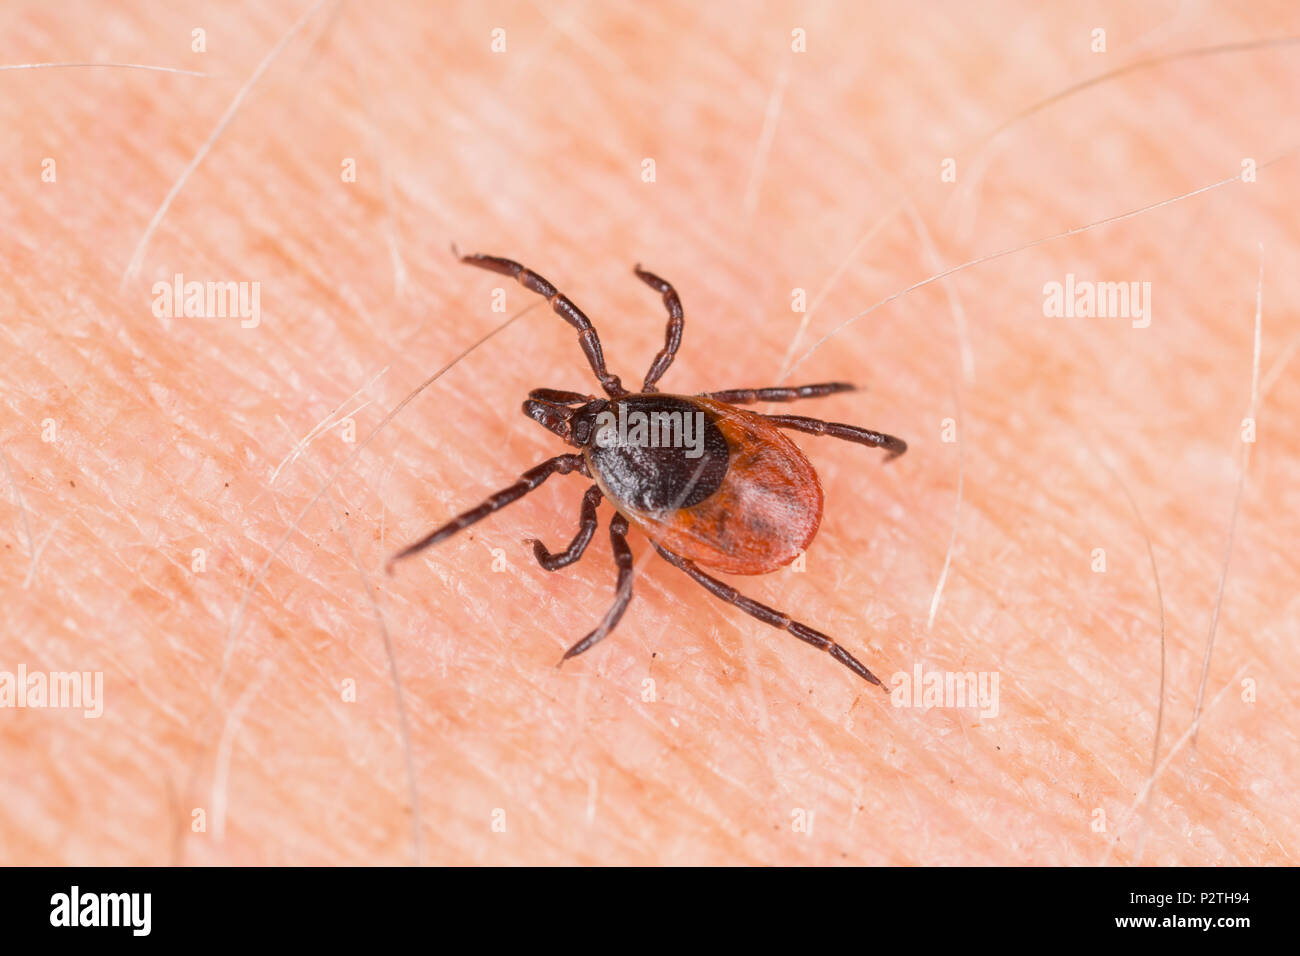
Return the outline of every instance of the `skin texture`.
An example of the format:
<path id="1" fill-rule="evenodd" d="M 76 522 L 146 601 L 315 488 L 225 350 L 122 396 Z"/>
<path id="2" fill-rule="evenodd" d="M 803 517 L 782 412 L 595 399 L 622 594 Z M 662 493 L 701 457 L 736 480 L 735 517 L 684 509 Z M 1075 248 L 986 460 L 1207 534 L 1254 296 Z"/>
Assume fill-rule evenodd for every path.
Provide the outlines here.
<path id="1" fill-rule="evenodd" d="M 4 863 L 253 863 L 1282 864 L 1296 861 L 1299 496 L 1296 152 L 1300 46 L 1174 59 L 1088 87 L 1024 117 L 1021 112 L 1080 81 L 1159 55 L 1300 32 L 1295 5 L 950 5 L 726 5 L 327 4 L 290 36 L 307 4 L 120 4 L 76 10 L 19 1 L 0 12 L 6 62 L 122 61 L 204 70 L 208 77 L 82 67 L 0 73 L 0 274 L 0 669 L 102 671 L 104 715 L 36 708 L 0 710 L 0 852 Z M 878 450 L 798 435 L 826 490 L 826 515 L 805 567 L 732 583 L 836 639 L 881 676 L 925 669 L 997 673 L 999 708 L 900 708 L 820 652 L 716 602 L 632 533 L 635 596 L 616 634 L 557 671 L 561 652 L 596 624 L 614 596 L 606 502 L 587 558 L 553 575 L 536 566 L 526 537 L 561 548 L 577 529 L 583 479 L 558 475 L 522 502 L 384 576 L 388 555 L 564 448 L 517 410 L 529 387 L 595 389 L 572 330 L 542 305 L 471 353 L 360 448 L 380 419 L 431 374 L 533 297 L 511 281 L 457 264 L 447 246 L 513 257 L 550 279 L 597 323 L 611 371 L 636 383 L 663 342 L 663 305 L 631 273 L 638 261 L 675 284 L 687 313 L 682 351 L 660 387 L 675 393 L 778 384 L 785 364 L 848 318 L 941 269 L 1192 192 L 1283 155 L 1256 177 L 969 268 L 872 311 L 810 356 L 784 383 L 854 380 L 866 390 L 766 409 L 856 423 L 903 437 L 910 451 L 884 468 Z M 1043 287 L 1076 278 L 1151 283 L 1152 319 L 1045 317 Z M 153 282 L 186 279 L 260 283 L 261 320 L 154 315 Z M 120 283 L 150 220 L 265 56 L 288 35 L 143 247 L 138 275 Z M 1263 266 L 1256 439 L 1234 522 Z M 1232 527 L 1232 544 L 1197 741 L 1188 739 Z M 1160 696 L 1162 620 L 1168 645 L 1159 773 L 1144 815 Z M 405 735 L 384 642 L 391 642 L 406 706 Z M 952 546 L 933 627 L 927 621 Z"/>

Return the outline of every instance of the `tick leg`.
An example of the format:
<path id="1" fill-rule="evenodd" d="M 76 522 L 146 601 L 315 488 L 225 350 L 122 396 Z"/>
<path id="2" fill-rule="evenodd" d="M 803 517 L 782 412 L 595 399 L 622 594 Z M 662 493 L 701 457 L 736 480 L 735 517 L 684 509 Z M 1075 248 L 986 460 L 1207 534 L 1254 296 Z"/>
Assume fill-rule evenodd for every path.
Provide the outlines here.
<path id="1" fill-rule="evenodd" d="M 655 548 L 664 559 L 683 571 L 711 593 L 765 623 L 788 632 L 794 636 L 828 653 L 837 661 L 865 680 L 880 687 L 888 693 L 888 689 L 874 674 L 843 648 L 827 636 L 796 621 L 776 610 L 743 595 L 728 585 L 704 573 L 692 562 L 668 551 L 656 544 Z"/>
<path id="2" fill-rule="evenodd" d="M 529 398 L 550 404 L 569 405 L 586 403 L 592 401 L 592 396 L 581 393 L 565 390 L 545 388 L 536 388 L 529 392 Z"/>
<path id="3" fill-rule="evenodd" d="M 828 422 L 803 416 L 787 415 L 764 415 L 765 419 L 780 427 L 816 435 L 824 435 L 874 447 L 885 448 L 888 452 L 885 461 L 889 461 L 903 454 L 907 449 L 906 442 L 894 436 L 851 425 Z"/>
<path id="4" fill-rule="evenodd" d="M 517 500 L 540 485 L 553 474 L 566 474 L 575 470 L 587 474 L 584 458 L 577 454 L 564 454 L 548 460 L 524 473 L 518 482 L 494 494 L 478 506 L 463 513 L 411 545 L 393 555 L 387 562 L 387 569 L 391 572 L 393 564 L 440 542 Z"/>
<path id="5" fill-rule="evenodd" d="M 753 389 L 736 389 L 705 393 L 700 396 L 731 404 L 751 404 L 761 402 L 786 402 L 800 399 L 818 397 L 841 392 L 854 391 L 857 387 L 849 383 L 836 382 L 795 387 L 776 387 Z"/>
<path id="6" fill-rule="evenodd" d="M 586 550 L 594 533 L 597 523 L 597 506 L 602 499 L 602 494 L 598 487 L 594 485 L 587 490 L 582 503 L 579 529 L 566 549 L 562 552 L 552 553 L 538 540 L 531 540 L 534 553 L 540 565 L 548 571 L 556 571 L 577 561 Z"/>
<path id="7" fill-rule="evenodd" d="M 594 373 L 608 395 L 615 397 L 627 394 L 618 377 L 609 373 L 606 367 L 600 340 L 591 322 L 577 306 L 543 277 L 512 260 L 491 256 L 475 254 L 460 257 L 461 262 L 514 278 L 527 289 L 546 298 L 554 311 L 578 330 L 580 344 Z"/>
<path id="8" fill-rule="evenodd" d="M 611 543 L 618 570 L 615 600 L 598 627 L 566 651 L 560 662 L 583 653 L 600 641 L 617 625 L 632 597 L 633 555 L 627 542 L 628 522 L 622 514 L 616 512 L 609 525 Z"/>
<path id="9" fill-rule="evenodd" d="M 655 384 L 670 366 L 680 345 L 684 326 L 684 315 L 680 299 L 671 284 L 637 265 L 635 271 L 636 276 L 661 295 L 669 317 L 666 332 L 666 343 L 654 360 L 645 378 L 642 391 L 647 392 L 657 391 Z"/>

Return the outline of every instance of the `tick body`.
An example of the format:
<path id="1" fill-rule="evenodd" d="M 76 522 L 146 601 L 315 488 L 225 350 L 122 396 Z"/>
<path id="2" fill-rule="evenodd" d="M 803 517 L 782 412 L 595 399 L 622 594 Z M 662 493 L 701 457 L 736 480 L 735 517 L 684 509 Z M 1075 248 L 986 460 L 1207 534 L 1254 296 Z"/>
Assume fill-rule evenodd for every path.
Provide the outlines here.
<path id="1" fill-rule="evenodd" d="M 615 600 L 599 626 L 565 652 L 565 660 L 587 650 L 614 629 L 631 599 L 632 554 L 625 537 L 631 524 L 641 529 L 661 556 L 716 596 L 755 617 L 825 651 L 864 680 L 884 687 L 875 675 L 829 637 L 751 599 L 701 569 L 744 575 L 769 573 L 791 563 L 813 541 L 822 519 L 823 493 L 814 468 L 783 430 L 830 436 L 886 450 L 886 461 L 904 453 L 907 445 L 898 438 L 859 427 L 792 415 L 762 415 L 737 406 L 759 402 L 786 402 L 852 390 L 851 384 L 835 383 L 676 395 L 660 393 L 655 385 L 673 361 L 682 337 L 684 318 L 678 295 L 669 283 L 637 267 L 635 275 L 661 295 L 669 317 L 665 340 L 638 393 L 629 391 L 607 369 L 597 332 L 584 314 L 546 280 L 512 260 L 472 254 L 460 261 L 513 277 L 526 288 L 547 298 L 553 310 L 572 325 L 604 396 L 554 389 L 535 389 L 523 404 L 524 413 L 577 450 L 532 467 L 516 482 L 394 555 L 389 565 L 436 544 L 524 496 L 554 474 L 577 472 L 593 480 L 583 499 L 578 530 L 566 549 L 552 553 L 539 541 L 532 542 L 535 556 L 544 569 L 555 571 L 579 560 L 595 533 L 599 503 L 606 498 L 616 511 L 608 527 L 619 576 Z"/>
<path id="2" fill-rule="evenodd" d="M 689 414 L 705 424 L 701 455 L 690 459 L 681 447 L 648 447 L 636 442 L 585 448 L 584 456 L 598 487 L 614 506 L 658 545 L 701 566 L 733 574 L 764 574 L 790 564 L 813 541 L 822 517 L 823 495 L 815 470 L 795 444 L 763 417 L 709 398 L 649 394 L 618 399 L 615 404 L 629 407 L 628 415 L 663 416 L 658 421 L 686 421 Z"/>

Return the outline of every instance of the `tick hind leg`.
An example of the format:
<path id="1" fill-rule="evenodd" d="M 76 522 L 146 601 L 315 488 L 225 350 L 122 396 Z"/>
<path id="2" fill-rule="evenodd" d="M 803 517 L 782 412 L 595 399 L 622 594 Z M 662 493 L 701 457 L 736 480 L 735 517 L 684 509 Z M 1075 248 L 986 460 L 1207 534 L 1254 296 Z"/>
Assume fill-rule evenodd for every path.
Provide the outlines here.
<path id="1" fill-rule="evenodd" d="M 580 559 L 590 542 L 597 524 L 597 507 L 602 499 L 602 494 L 598 487 L 593 484 L 587 491 L 583 498 L 579 529 L 566 549 L 557 553 L 550 552 L 541 541 L 532 538 L 531 542 L 536 559 L 543 568 L 549 571 L 555 571 L 568 566 Z"/>
<path id="2" fill-rule="evenodd" d="M 392 556 L 386 564 L 390 573 L 394 564 L 440 542 L 512 503 L 539 486 L 554 473 L 565 474 L 576 471 L 587 475 L 585 460 L 578 454 L 564 454 L 548 460 L 524 473 L 518 482 L 492 495 L 481 504 L 463 513 Z"/>
<path id="3" fill-rule="evenodd" d="M 665 337 L 665 345 L 657 355 L 645 377 L 642 389 L 643 393 L 657 391 L 655 384 L 669 368 L 680 345 L 684 326 L 684 312 L 678 295 L 671 284 L 654 274 L 644 270 L 638 265 L 634 269 L 636 276 L 660 294 L 669 317 Z"/>
<path id="4" fill-rule="evenodd" d="M 871 684 L 879 686 L 888 693 L 888 688 L 867 668 L 842 647 L 827 636 L 792 619 L 783 613 L 745 596 L 733 588 L 701 571 L 694 563 L 662 548 L 656 543 L 655 548 L 663 558 L 684 572 L 717 597 L 733 605 L 761 621 L 782 630 L 828 653 L 837 661 Z"/>
<path id="5" fill-rule="evenodd" d="M 632 597 L 633 555 L 625 537 L 629 528 L 627 520 L 623 515 L 616 513 L 609 524 L 611 544 L 618 569 L 615 600 L 598 627 L 567 650 L 560 662 L 583 653 L 607 636 L 620 621 Z"/>
<path id="6" fill-rule="evenodd" d="M 527 289 L 546 298 L 555 313 L 563 318 L 578 331 L 580 344 L 596 377 L 606 392 L 613 398 L 626 394 L 619 378 L 607 370 L 600 341 L 593 325 L 581 310 L 566 296 L 560 293 L 549 281 L 515 261 L 499 257 L 476 254 L 459 257 L 461 262 L 514 278 Z"/>
<path id="7" fill-rule="evenodd" d="M 873 447 L 884 448 L 888 453 L 883 461 L 889 461 L 903 454 L 907 449 L 906 442 L 894 436 L 851 425 L 829 422 L 802 416 L 788 415 L 764 415 L 765 419 L 780 427 L 815 435 L 825 435 Z"/>

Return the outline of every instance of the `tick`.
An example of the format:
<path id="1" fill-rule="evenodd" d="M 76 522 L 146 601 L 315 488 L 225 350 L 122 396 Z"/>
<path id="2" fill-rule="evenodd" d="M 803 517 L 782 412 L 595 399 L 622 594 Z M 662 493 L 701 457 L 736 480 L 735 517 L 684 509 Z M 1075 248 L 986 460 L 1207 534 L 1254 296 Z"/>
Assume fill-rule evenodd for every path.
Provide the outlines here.
<path id="1" fill-rule="evenodd" d="M 578 473 L 594 481 L 583 497 L 577 533 L 563 551 L 553 552 L 538 540 L 531 541 L 536 559 L 549 572 L 579 561 L 597 529 L 597 506 L 607 497 L 615 510 L 608 529 L 618 572 L 615 601 L 598 627 L 567 650 L 562 661 L 587 651 L 616 627 L 632 597 L 633 556 L 626 537 L 630 524 L 639 527 L 662 557 L 723 601 L 824 651 L 866 681 L 885 687 L 870 670 L 831 638 L 749 597 L 703 571 L 702 567 L 737 575 L 766 574 L 789 564 L 814 540 L 823 513 L 823 491 L 812 465 L 782 429 L 833 437 L 886 450 L 886 461 L 901 455 L 908 447 L 902 439 L 864 428 L 793 415 L 763 415 L 736 406 L 761 402 L 786 402 L 854 390 L 846 383 L 730 390 L 690 395 L 661 394 L 656 385 L 673 362 L 685 328 L 682 304 L 672 285 L 637 265 L 635 275 L 662 296 L 668 319 L 665 344 L 652 363 L 639 392 L 631 392 L 607 369 L 597 332 L 583 311 L 544 278 L 510 259 L 471 254 L 460 261 L 514 278 L 528 290 L 546 298 L 554 311 L 577 330 L 580 345 L 605 397 L 551 388 L 535 388 L 523 404 L 523 413 L 577 450 L 550 459 L 525 472 L 519 480 L 392 556 L 388 566 L 437 544 L 523 497 L 555 474 Z"/>

